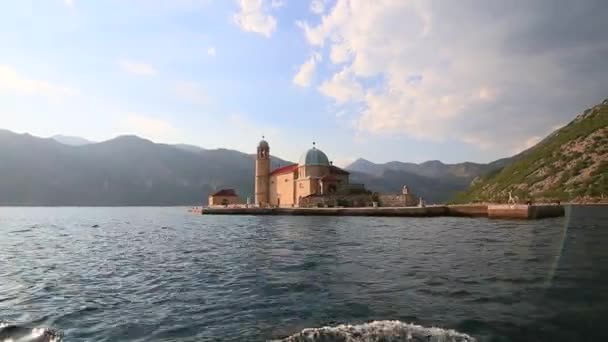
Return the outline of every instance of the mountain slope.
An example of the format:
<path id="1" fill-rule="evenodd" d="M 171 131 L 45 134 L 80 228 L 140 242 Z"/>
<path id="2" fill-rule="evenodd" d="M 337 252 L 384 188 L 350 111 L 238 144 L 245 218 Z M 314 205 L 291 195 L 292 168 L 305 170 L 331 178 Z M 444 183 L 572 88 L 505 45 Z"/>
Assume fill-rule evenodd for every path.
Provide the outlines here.
<path id="1" fill-rule="evenodd" d="M 496 201 L 503 202 L 507 200 L 509 191 L 521 199 L 532 199 L 536 201 L 564 200 L 571 201 L 596 201 L 608 197 L 608 98 L 600 104 L 586 110 L 567 125 L 554 132 L 535 146 L 521 154 L 515 161 L 475 182 L 469 190 L 458 197 L 458 202 L 481 201 Z"/>
<path id="2" fill-rule="evenodd" d="M 180 149 L 196 153 L 199 153 L 206 150 L 198 146 L 187 144 L 175 144 L 171 146 L 173 146 Z"/>
<path id="3" fill-rule="evenodd" d="M 51 138 L 60 143 L 65 144 L 63 145 L 80 146 L 85 145 L 93 143 L 93 142 L 81 137 L 74 136 L 56 135 L 55 135 L 51 137 Z"/>
<path id="4" fill-rule="evenodd" d="M 157 144 L 135 136 L 121 136 L 108 141 L 77 146 L 60 143 L 53 138 L 45 139 L 0 129 L 0 205 L 185 205 L 205 203 L 208 194 L 219 188 L 235 188 L 242 197 L 252 196 L 254 187 L 255 155 L 225 149 L 207 150 L 193 146 Z M 395 162 L 395 169 L 383 169 L 378 175 L 352 172 L 351 181 L 363 183 L 371 190 L 382 192 L 400 192 L 403 185 L 407 184 L 415 192 L 431 202 L 442 202 L 468 187 L 470 179 L 451 177 L 435 179 L 407 171 L 406 163 Z M 272 156 L 271 165 L 273 169 L 291 163 Z"/>
<path id="5" fill-rule="evenodd" d="M 386 170 L 399 171 L 403 171 L 421 176 L 432 178 L 440 178 L 453 177 L 471 180 L 478 176 L 482 175 L 495 169 L 501 167 L 502 160 L 487 164 L 467 162 L 452 164 L 445 164 L 440 161 L 436 160 L 427 161 L 419 164 L 395 161 L 382 164 L 377 164 L 361 158 L 346 167 L 346 170 L 366 173 L 374 175 L 382 175 Z M 503 162 L 508 162 L 509 158 L 505 158 Z"/>
<path id="6" fill-rule="evenodd" d="M 443 178 L 432 178 L 418 175 L 414 173 L 404 171 L 387 169 L 379 175 L 373 175 L 361 172 L 351 171 L 351 182 L 356 183 L 363 183 L 367 189 L 375 192 L 392 193 L 397 193 L 401 192 L 403 185 L 407 185 L 414 194 L 422 197 L 429 203 L 441 203 L 450 200 L 456 194 L 467 189 L 470 182 L 464 179 L 451 178 L 447 179 Z"/>
<path id="7" fill-rule="evenodd" d="M 192 205 L 205 203 L 207 195 L 217 189 L 225 187 L 235 188 L 243 198 L 253 193 L 254 156 L 236 151 L 222 149 L 216 150 L 205 150 L 195 153 L 169 145 L 159 144 L 133 136 L 122 136 L 108 141 L 80 146 L 64 145 L 52 139 L 44 139 L 25 134 L 17 134 L 0 129 L 0 205 Z M 273 165 L 283 165 L 289 163 L 277 158 L 272 158 Z"/>
<path id="8" fill-rule="evenodd" d="M 477 177 L 500 168 L 511 161 L 513 157 L 502 159 L 492 163 L 486 164 L 467 162 L 455 164 L 445 164 L 438 160 L 428 161 L 419 164 L 394 161 L 382 164 L 377 164 L 361 158 L 349 165 L 346 169 L 353 173 L 351 178 L 356 182 L 364 183 L 369 190 L 381 192 L 399 192 L 403 185 L 408 185 L 415 194 L 421 196 L 430 202 L 444 202 L 454 198 L 458 193 L 468 189 L 472 180 Z"/>

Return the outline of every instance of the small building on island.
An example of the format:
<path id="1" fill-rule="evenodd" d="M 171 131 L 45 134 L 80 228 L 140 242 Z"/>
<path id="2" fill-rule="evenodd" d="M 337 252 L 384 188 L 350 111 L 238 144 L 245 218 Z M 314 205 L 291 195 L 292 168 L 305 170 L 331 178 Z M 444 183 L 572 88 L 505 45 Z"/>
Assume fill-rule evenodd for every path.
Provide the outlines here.
<path id="1" fill-rule="evenodd" d="M 210 195 L 208 199 L 208 206 L 224 206 L 231 205 L 239 203 L 239 197 L 234 189 L 222 189 Z"/>

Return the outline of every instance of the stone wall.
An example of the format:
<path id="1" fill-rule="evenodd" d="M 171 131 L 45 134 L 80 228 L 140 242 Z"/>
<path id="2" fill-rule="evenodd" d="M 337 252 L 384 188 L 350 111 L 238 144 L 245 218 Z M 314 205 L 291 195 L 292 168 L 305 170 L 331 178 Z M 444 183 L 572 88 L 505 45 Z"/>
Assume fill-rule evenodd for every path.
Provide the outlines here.
<path id="1" fill-rule="evenodd" d="M 355 194 L 351 195 L 321 195 L 309 196 L 301 199 L 299 205 L 301 207 L 307 208 L 318 207 L 371 207 L 372 205 L 373 199 L 371 194 Z"/>
<path id="2" fill-rule="evenodd" d="M 235 196 L 212 196 L 212 195 L 208 197 L 208 205 L 210 206 L 227 205 L 231 205 L 240 203 L 239 197 Z"/>
<path id="3" fill-rule="evenodd" d="M 476 217 L 488 217 L 488 206 L 483 204 L 480 205 L 451 205 L 447 206 L 448 210 L 448 214 L 451 216 Z"/>
<path id="4" fill-rule="evenodd" d="M 299 206 L 304 207 L 369 207 L 373 206 L 373 202 L 377 201 L 379 206 L 384 207 L 397 207 L 418 206 L 418 201 L 412 194 L 376 194 L 377 198 L 372 194 L 366 193 L 364 194 L 354 194 L 346 195 L 342 194 L 332 195 L 321 195 L 309 196 L 301 199 Z"/>
<path id="5" fill-rule="evenodd" d="M 399 207 L 414 206 L 418 205 L 418 201 L 413 195 L 409 194 L 379 194 L 378 197 L 379 205 L 382 207 Z"/>
<path id="6" fill-rule="evenodd" d="M 305 197 L 300 200 L 300 207 L 305 208 L 328 207 L 369 207 L 373 206 L 373 202 L 378 202 L 378 206 L 383 207 L 412 207 L 418 205 L 418 199 L 411 194 L 372 194 L 367 193 L 363 194 L 352 194 L 348 195 L 344 194 L 328 195 L 318 195 Z"/>

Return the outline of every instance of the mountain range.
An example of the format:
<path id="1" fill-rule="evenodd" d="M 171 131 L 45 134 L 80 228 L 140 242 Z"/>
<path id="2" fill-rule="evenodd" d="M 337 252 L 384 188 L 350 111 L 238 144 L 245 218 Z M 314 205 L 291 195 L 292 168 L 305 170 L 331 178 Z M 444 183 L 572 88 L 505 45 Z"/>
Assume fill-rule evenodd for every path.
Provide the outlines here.
<path id="1" fill-rule="evenodd" d="M 50 138 L 65 145 L 75 146 L 79 146 L 86 145 L 93 143 L 92 141 L 87 140 L 87 139 L 75 136 L 69 136 L 57 134 Z"/>
<path id="2" fill-rule="evenodd" d="M 67 145 L 50 138 L 41 138 L 26 134 L 18 134 L 5 130 L 0 130 L 0 205 L 80 206 L 161 205 L 198 205 L 206 203 L 207 195 L 217 189 L 227 187 L 236 188 L 242 196 L 250 196 L 253 192 L 254 156 L 236 151 L 223 149 L 211 150 L 199 150 L 157 143 L 134 136 L 122 136 L 104 142 L 81 145 Z M 271 163 L 275 166 L 285 165 L 289 162 L 273 157 Z"/>
<path id="3" fill-rule="evenodd" d="M 455 164 L 446 164 L 436 160 L 424 162 L 419 164 L 394 161 L 381 164 L 377 164 L 364 159 L 359 159 L 346 167 L 351 173 L 351 181 L 365 184 L 368 189 L 379 192 L 398 192 L 403 185 L 407 185 L 415 194 L 424 198 L 429 202 L 444 202 L 450 200 L 458 193 L 467 190 L 472 180 L 481 175 L 502 167 L 503 163 L 507 163 L 507 159 L 487 164 L 466 162 Z"/>
<path id="4" fill-rule="evenodd" d="M 51 206 L 196 205 L 204 204 L 208 195 L 221 188 L 235 188 L 242 198 L 252 197 L 254 189 L 255 155 L 227 149 L 205 149 L 197 146 L 182 144 L 172 145 L 156 143 L 136 136 L 121 136 L 104 142 L 93 142 L 79 137 L 61 136 L 42 138 L 0 129 L 0 205 Z M 436 160 L 418 164 L 396 161 L 379 164 L 360 158 L 346 167 L 351 174 L 351 183 L 364 183 L 367 189 L 378 192 L 398 193 L 404 184 L 431 203 L 446 202 L 506 201 L 509 191 L 520 198 L 573 200 L 599 198 L 608 193 L 608 99 L 600 104 L 586 110 L 567 125 L 551 134 L 535 146 L 514 156 L 486 164 L 466 162 L 455 164 L 446 164 Z M 273 156 L 270 164 L 272 168 L 286 165 L 290 162 Z"/>
<path id="5" fill-rule="evenodd" d="M 42 138 L 0 129 L 0 205 L 31 205 L 52 206 L 89 205 L 93 206 L 144 205 L 199 205 L 206 202 L 207 195 L 220 188 L 235 188 L 242 198 L 253 196 L 254 180 L 254 155 L 226 149 L 206 149 L 192 145 L 180 144 L 174 145 L 160 144 L 134 136 L 122 136 L 103 142 L 94 142 L 78 137 L 57 135 L 50 138 Z M 436 160 L 420 164 L 394 162 L 379 165 L 360 159 L 345 168 L 351 172 L 351 182 L 365 184 L 369 190 L 381 192 L 400 192 L 403 185 L 407 185 L 417 194 L 432 202 L 447 201 L 457 193 L 466 189 L 472 179 L 482 173 L 492 169 L 492 165 L 470 163 L 454 164 L 444 164 Z M 292 163 L 273 156 L 272 168 Z"/>

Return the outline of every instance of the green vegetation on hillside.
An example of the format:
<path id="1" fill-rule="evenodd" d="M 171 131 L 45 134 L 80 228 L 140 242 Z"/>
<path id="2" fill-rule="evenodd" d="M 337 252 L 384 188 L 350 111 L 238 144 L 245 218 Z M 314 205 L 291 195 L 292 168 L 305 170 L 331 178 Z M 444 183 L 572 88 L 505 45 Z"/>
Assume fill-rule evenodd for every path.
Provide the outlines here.
<path id="1" fill-rule="evenodd" d="M 602 103 L 587 110 L 566 126 L 554 132 L 515 161 L 501 169 L 486 175 L 472 184 L 469 190 L 458 195 L 456 202 L 480 202 L 485 201 L 506 202 L 509 191 L 521 200 L 546 201 L 558 200 L 565 201 L 595 201 L 608 199 L 608 99 Z"/>

